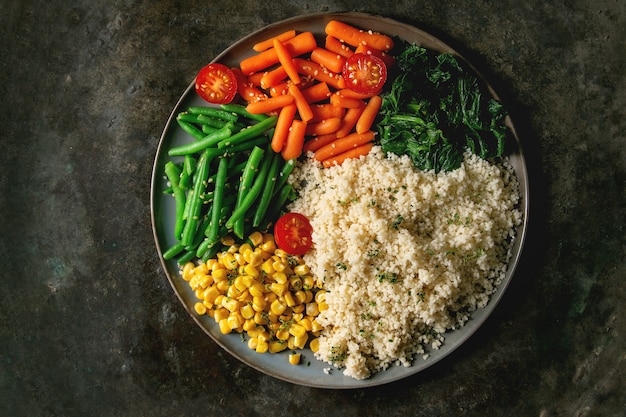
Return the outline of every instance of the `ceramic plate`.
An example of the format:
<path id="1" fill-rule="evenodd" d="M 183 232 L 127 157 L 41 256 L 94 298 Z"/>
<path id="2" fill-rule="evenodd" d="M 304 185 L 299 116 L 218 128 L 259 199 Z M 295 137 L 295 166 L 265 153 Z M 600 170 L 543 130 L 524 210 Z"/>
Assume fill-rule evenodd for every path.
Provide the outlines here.
<path id="1" fill-rule="evenodd" d="M 316 360 L 309 350 L 303 351 L 304 363 L 298 366 L 289 365 L 287 358 L 288 351 L 277 354 L 259 354 L 249 349 L 238 334 L 222 335 L 211 317 L 198 315 L 192 310 L 196 299 L 188 284 L 180 278 L 176 261 L 162 261 L 165 272 L 173 289 L 192 318 L 215 342 L 232 355 L 252 367 L 264 373 L 291 383 L 314 387 L 333 389 L 358 388 L 384 384 L 402 379 L 428 368 L 458 348 L 481 326 L 497 305 L 512 277 L 520 256 L 527 223 L 528 199 L 527 173 L 522 149 L 513 124 L 508 120 L 515 141 L 510 159 L 520 183 L 521 198 L 520 207 L 524 216 L 523 224 L 519 226 L 512 250 L 512 257 L 504 280 L 485 308 L 475 311 L 471 319 L 464 327 L 446 334 L 445 344 L 439 349 L 432 351 L 428 359 L 417 358 L 411 367 L 394 366 L 365 380 L 357 380 L 344 376 L 340 370 L 333 369 L 330 373 L 324 372 L 330 365 Z M 293 18 L 270 25 L 242 39 L 213 59 L 230 66 L 237 66 L 242 59 L 252 54 L 252 47 L 254 43 L 291 29 L 299 31 L 311 31 L 322 38 L 326 23 L 333 18 L 352 25 L 395 36 L 433 50 L 452 53 L 461 58 L 457 52 L 440 40 L 422 30 L 387 18 L 357 13 L 338 13 L 334 14 L 315 14 Z M 207 105 L 196 95 L 193 81 L 182 96 L 170 116 L 164 129 L 156 155 L 152 177 L 151 192 L 151 210 L 153 231 L 159 256 L 175 242 L 173 231 L 175 215 L 174 199 L 162 192 L 166 187 L 163 171 L 165 163 L 168 159 L 167 149 L 188 142 L 190 137 L 180 129 L 175 120 L 176 114 L 192 105 Z M 491 89 L 492 94 L 497 98 L 497 94 Z"/>

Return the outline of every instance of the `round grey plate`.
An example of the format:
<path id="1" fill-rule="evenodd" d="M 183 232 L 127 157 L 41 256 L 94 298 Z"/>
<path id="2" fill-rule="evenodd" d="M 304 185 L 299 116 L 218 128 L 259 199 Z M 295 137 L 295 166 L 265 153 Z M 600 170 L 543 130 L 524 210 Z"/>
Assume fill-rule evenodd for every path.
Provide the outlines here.
<path id="1" fill-rule="evenodd" d="M 428 359 L 416 358 L 412 367 L 394 366 L 365 380 L 357 380 L 344 376 L 340 370 L 334 369 L 329 373 L 324 371 L 331 366 L 316 360 L 308 349 L 303 352 L 304 359 L 302 365 L 294 366 L 288 363 L 287 352 L 276 354 L 259 354 L 249 349 L 238 334 L 222 335 L 211 317 L 197 315 L 192 308 L 197 299 L 189 286 L 180 276 L 175 261 L 164 261 L 161 254 L 176 242 L 173 235 L 175 214 L 174 199 L 162 192 L 166 187 L 163 171 L 168 149 L 191 140 L 178 126 L 175 120 L 176 114 L 191 105 L 207 105 L 195 94 L 193 81 L 182 96 L 167 121 L 157 151 L 152 174 L 151 195 L 151 212 L 153 232 L 157 249 L 169 281 L 176 294 L 192 318 L 215 342 L 232 355 L 252 367 L 264 373 L 291 383 L 320 388 L 341 389 L 371 387 L 399 380 L 419 372 L 431 366 L 461 346 L 483 323 L 492 312 L 501 298 L 513 275 L 520 257 L 526 230 L 528 214 L 528 184 L 526 166 L 520 142 L 512 123 L 508 120 L 515 141 L 510 159 L 520 183 L 521 198 L 520 207 L 524 216 L 523 224 L 519 226 L 512 250 L 512 256 L 505 278 L 487 306 L 474 312 L 471 319 L 464 327 L 446 334 L 445 344 L 439 349 L 431 351 Z M 315 14 L 296 17 L 270 25 L 240 40 L 213 59 L 230 66 L 237 66 L 242 59 L 251 55 L 254 43 L 291 29 L 299 31 L 311 31 L 322 39 L 326 23 L 332 19 L 340 20 L 352 25 L 397 37 L 440 52 L 450 52 L 461 58 L 457 52 L 434 36 L 416 28 L 387 18 L 359 13 L 337 13 L 333 14 Z M 496 93 L 491 89 L 492 94 L 497 97 Z"/>

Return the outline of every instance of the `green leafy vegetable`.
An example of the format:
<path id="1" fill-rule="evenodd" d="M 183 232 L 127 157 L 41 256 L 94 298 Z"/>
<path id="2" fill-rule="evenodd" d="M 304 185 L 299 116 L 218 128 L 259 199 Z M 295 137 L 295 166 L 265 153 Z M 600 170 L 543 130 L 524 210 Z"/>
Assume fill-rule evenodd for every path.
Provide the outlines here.
<path id="1" fill-rule="evenodd" d="M 448 171 L 458 168 L 462 162 L 463 154 L 467 148 L 484 159 L 503 156 L 507 128 L 504 123 L 506 112 L 501 104 L 487 95 L 475 75 L 463 67 L 455 57 L 446 53 L 438 54 L 414 44 L 405 45 L 397 58 L 397 74 L 393 79 L 390 90 L 384 93 L 378 123 L 380 143 L 384 151 L 400 155 L 406 154 L 410 156 L 415 166 L 421 170 Z"/>

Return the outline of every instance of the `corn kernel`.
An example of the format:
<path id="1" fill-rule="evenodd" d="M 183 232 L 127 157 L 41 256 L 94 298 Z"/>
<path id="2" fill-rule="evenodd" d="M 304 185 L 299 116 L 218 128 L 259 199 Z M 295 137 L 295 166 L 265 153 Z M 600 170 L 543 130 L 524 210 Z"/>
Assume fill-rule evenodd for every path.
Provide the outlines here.
<path id="1" fill-rule="evenodd" d="M 287 343 L 284 342 L 279 340 L 274 340 L 269 343 L 269 351 L 272 353 L 277 353 L 287 349 Z"/>
<path id="2" fill-rule="evenodd" d="M 271 259 L 267 259 L 269 260 L 264 261 L 261 266 L 261 270 L 267 274 L 268 275 L 272 275 L 275 271 L 275 270 L 273 266 L 273 262 Z"/>
<path id="3" fill-rule="evenodd" d="M 285 270 L 286 266 L 286 264 L 281 260 L 277 260 L 272 263 L 272 265 L 273 269 L 277 272 L 282 272 Z"/>
<path id="4" fill-rule="evenodd" d="M 315 284 L 314 280 L 312 276 L 307 275 L 307 276 L 302 277 L 302 282 L 304 291 L 305 290 L 309 290 L 313 289 Z"/>
<path id="5" fill-rule="evenodd" d="M 228 272 L 222 265 L 222 268 L 216 268 L 212 271 L 212 275 L 214 282 L 225 281 L 229 280 L 228 279 Z"/>
<path id="6" fill-rule="evenodd" d="M 294 314 L 303 313 L 305 310 L 305 304 L 297 304 L 292 307 L 292 311 Z"/>
<path id="7" fill-rule="evenodd" d="M 287 341 L 290 335 L 288 330 L 286 329 L 280 329 L 275 333 L 276 338 L 282 341 Z"/>
<path id="8" fill-rule="evenodd" d="M 220 331 L 223 334 L 228 334 L 232 332 L 232 329 L 229 324 L 227 318 L 223 319 L 220 319 L 218 323 Z"/>
<path id="9" fill-rule="evenodd" d="M 258 353 L 264 353 L 268 351 L 269 347 L 269 345 L 267 341 L 259 338 L 257 344 L 255 351 Z"/>
<path id="10" fill-rule="evenodd" d="M 263 311 L 257 311 L 254 316 L 254 322 L 259 325 L 267 325 L 269 322 L 269 320 L 267 316 Z"/>
<path id="11" fill-rule="evenodd" d="M 320 331 L 323 330 L 323 326 L 315 319 L 313 319 L 311 323 L 312 326 L 311 331 L 311 332 L 315 333 Z"/>
<path id="12" fill-rule="evenodd" d="M 258 269 L 254 266 L 251 264 L 247 264 L 244 268 L 244 273 L 254 278 L 258 278 L 260 274 Z"/>
<path id="13" fill-rule="evenodd" d="M 222 264 L 226 267 L 226 269 L 232 270 L 238 267 L 238 263 L 233 254 L 228 252 L 227 252 L 222 255 L 221 260 Z"/>
<path id="14" fill-rule="evenodd" d="M 203 293 L 203 300 L 209 303 L 213 303 L 216 298 L 219 294 L 219 291 L 216 286 L 209 286 Z"/>
<path id="15" fill-rule="evenodd" d="M 226 309 L 222 307 L 218 307 L 218 308 L 214 310 L 214 318 L 216 322 L 219 322 L 223 320 L 226 320 L 230 314 L 230 312 Z"/>
<path id="16" fill-rule="evenodd" d="M 315 316 L 319 315 L 319 311 L 318 304 L 314 302 L 310 303 L 307 303 L 306 306 L 306 314 L 309 316 Z"/>
<path id="17" fill-rule="evenodd" d="M 239 313 L 231 313 L 227 319 L 227 322 L 231 329 L 234 330 L 239 328 L 243 325 L 244 321 Z"/>
<path id="18" fill-rule="evenodd" d="M 265 241 L 265 242 L 261 244 L 261 248 L 264 252 L 269 253 L 274 253 L 276 249 L 276 246 L 274 241 L 272 240 L 268 240 L 270 241 Z"/>
<path id="19" fill-rule="evenodd" d="M 294 346 L 299 349 L 304 349 L 308 340 L 308 335 L 306 332 L 301 336 L 294 336 Z"/>
<path id="20" fill-rule="evenodd" d="M 231 312 L 238 311 L 238 310 L 240 306 L 239 302 L 235 299 L 230 297 L 225 297 L 223 300 L 221 305 L 229 311 Z"/>
<path id="21" fill-rule="evenodd" d="M 233 246 L 235 242 L 234 238 L 232 236 L 228 235 L 226 236 L 225 236 L 220 239 L 221 243 L 225 246 Z"/>
<path id="22" fill-rule="evenodd" d="M 287 291 L 284 295 L 284 300 L 286 304 L 288 307 L 292 307 L 296 305 L 296 300 L 291 292 Z"/>
<path id="23" fill-rule="evenodd" d="M 248 289 L 250 293 L 253 297 L 262 297 L 266 291 L 265 287 L 262 283 L 258 281 L 254 281 L 249 287 Z"/>
<path id="24" fill-rule="evenodd" d="M 262 312 L 265 308 L 267 306 L 267 302 L 264 297 L 260 297 L 254 296 L 252 302 L 252 308 L 257 312 Z"/>
<path id="25" fill-rule="evenodd" d="M 290 290 L 294 291 L 298 291 L 302 289 L 302 281 L 300 277 L 296 276 L 293 276 L 289 278 L 289 280 Z"/>
<path id="26" fill-rule="evenodd" d="M 216 283 L 216 286 L 221 293 L 223 293 L 227 292 L 230 286 L 228 280 L 221 280 Z"/>
<path id="27" fill-rule="evenodd" d="M 209 273 L 209 269 L 206 264 L 207 263 L 200 263 L 199 265 L 195 267 L 194 271 L 196 274 L 197 275 L 205 275 Z"/>
<path id="28" fill-rule="evenodd" d="M 184 264 L 182 271 L 182 277 L 185 281 L 189 281 L 194 274 L 195 264 L 192 262 L 188 262 Z"/>
<path id="29" fill-rule="evenodd" d="M 290 334 L 296 337 L 301 337 L 305 335 L 306 333 L 306 329 L 302 326 L 298 324 L 292 324 L 289 328 L 289 330 L 288 330 Z"/>
<path id="30" fill-rule="evenodd" d="M 212 276 L 207 274 L 207 275 L 201 275 L 198 281 L 199 286 L 203 289 L 205 289 L 211 285 L 213 284 L 213 280 Z"/>
<path id="31" fill-rule="evenodd" d="M 322 290 L 319 290 L 315 295 L 315 301 L 319 303 L 325 301 L 326 299 L 326 291 Z"/>
<path id="32" fill-rule="evenodd" d="M 242 306 L 240 311 L 243 318 L 246 319 L 252 319 L 254 316 L 255 312 L 251 304 L 250 303 L 246 303 L 246 304 Z"/>
<path id="33" fill-rule="evenodd" d="M 305 291 L 301 290 L 297 291 L 296 291 L 294 295 L 299 304 L 303 304 L 306 303 L 307 297 L 307 295 Z"/>
<path id="34" fill-rule="evenodd" d="M 321 312 L 327 310 L 329 308 L 328 303 L 326 303 L 325 301 L 323 302 L 318 303 L 318 308 L 319 312 Z"/>
<path id="35" fill-rule="evenodd" d="M 308 265 L 304 264 L 300 264 L 296 266 L 295 266 L 293 270 L 296 275 L 301 276 L 307 275 L 310 271 L 310 269 Z"/>
<path id="36" fill-rule="evenodd" d="M 194 309 L 195 311 L 198 315 L 202 315 L 206 314 L 207 308 L 206 310 L 206 306 L 202 303 L 200 302 L 196 302 L 194 305 Z"/>
<path id="37" fill-rule="evenodd" d="M 299 324 L 307 330 L 305 331 L 312 331 L 312 321 L 310 317 L 308 316 L 304 317 L 301 320 L 297 321 L 298 323 Z"/>
<path id="38" fill-rule="evenodd" d="M 256 349 L 258 343 L 258 339 L 255 337 L 251 337 L 248 341 L 247 345 L 249 349 L 253 350 L 257 350 Z"/>
<path id="39" fill-rule="evenodd" d="M 244 323 L 242 325 L 242 330 L 246 332 L 248 332 L 252 330 L 256 327 L 256 322 L 255 324 L 253 318 L 248 318 L 250 319 L 244 319 Z"/>
<path id="40" fill-rule="evenodd" d="M 271 303 L 270 307 L 270 311 L 275 314 L 279 315 L 283 313 L 287 307 L 280 299 L 276 299 Z"/>
<path id="41" fill-rule="evenodd" d="M 319 349 L 319 338 L 316 338 L 310 341 L 312 342 L 309 343 L 309 347 L 313 353 L 317 352 Z"/>
<path id="42" fill-rule="evenodd" d="M 279 283 L 275 282 L 271 284 L 270 285 L 270 290 L 279 297 L 283 296 L 288 290 L 288 284 L 284 283 Z"/>
<path id="43" fill-rule="evenodd" d="M 301 354 L 299 353 L 293 353 L 288 356 L 288 360 L 291 365 L 298 365 L 300 362 L 301 358 Z"/>

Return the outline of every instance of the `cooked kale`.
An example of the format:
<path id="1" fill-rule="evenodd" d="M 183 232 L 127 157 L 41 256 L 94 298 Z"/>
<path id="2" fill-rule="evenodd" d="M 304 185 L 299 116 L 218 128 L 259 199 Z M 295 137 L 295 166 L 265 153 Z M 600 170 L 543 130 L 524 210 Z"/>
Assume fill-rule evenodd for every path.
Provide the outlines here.
<path id="1" fill-rule="evenodd" d="M 450 54 L 433 52 L 415 44 L 406 44 L 397 56 L 397 67 L 390 89 L 382 94 L 383 101 L 378 120 L 379 140 L 384 151 L 400 155 L 406 154 L 410 156 L 415 166 L 421 170 L 450 171 L 459 167 L 467 148 L 484 159 L 503 156 L 506 134 L 506 127 L 504 121 L 506 114 L 502 104 L 490 97 L 475 75 Z"/>

